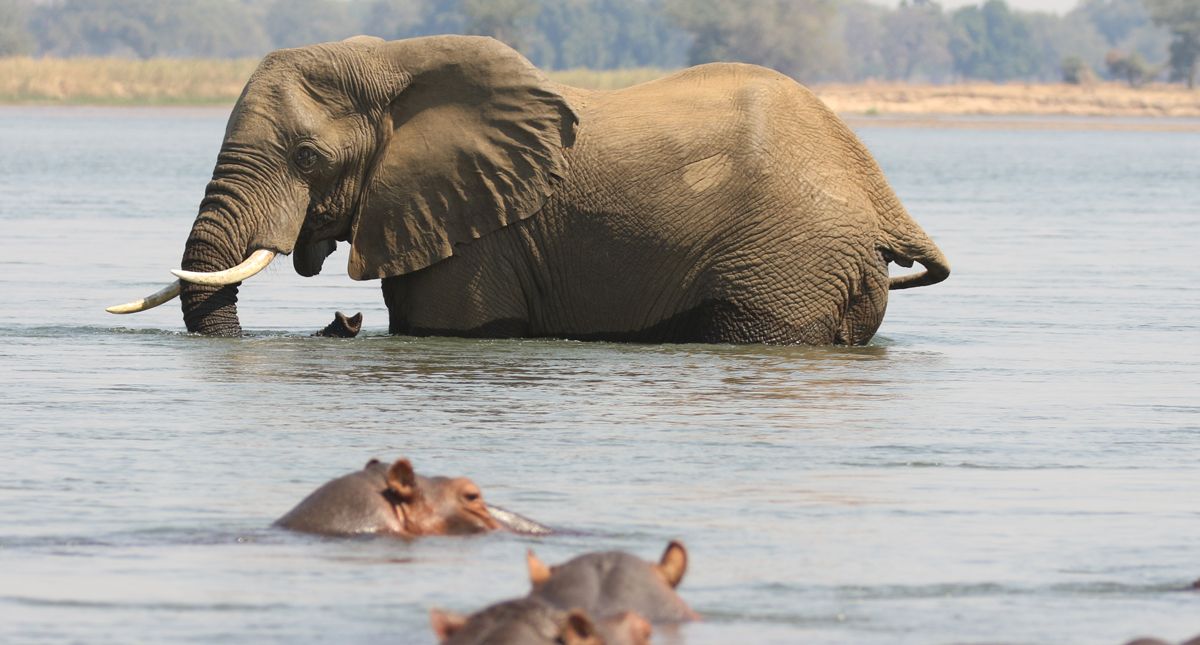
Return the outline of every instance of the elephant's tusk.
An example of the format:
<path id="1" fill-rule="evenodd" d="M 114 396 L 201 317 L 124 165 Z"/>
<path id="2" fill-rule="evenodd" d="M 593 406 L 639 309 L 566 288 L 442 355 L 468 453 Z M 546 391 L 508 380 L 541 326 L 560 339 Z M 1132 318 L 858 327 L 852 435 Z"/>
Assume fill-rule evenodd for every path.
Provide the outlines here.
<path id="1" fill-rule="evenodd" d="M 180 295 L 181 285 L 180 280 L 175 280 L 164 288 L 144 298 L 123 304 L 107 307 L 106 311 L 115 314 L 125 314 L 141 312 L 158 306 L 171 300 Z"/>
<path id="2" fill-rule="evenodd" d="M 236 266 L 225 270 L 214 272 L 196 272 L 179 269 L 171 271 L 174 275 L 183 280 L 197 284 L 213 286 L 222 286 L 238 283 L 253 276 L 268 266 L 275 257 L 275 252 L 264 249 L 255 250 L 246 260 Z"/>

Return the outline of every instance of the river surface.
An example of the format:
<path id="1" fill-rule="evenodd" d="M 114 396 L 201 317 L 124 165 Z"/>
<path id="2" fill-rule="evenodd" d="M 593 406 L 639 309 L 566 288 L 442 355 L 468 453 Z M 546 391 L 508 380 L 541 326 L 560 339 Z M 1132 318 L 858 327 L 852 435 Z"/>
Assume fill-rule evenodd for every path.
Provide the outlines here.
<path id="1" fill-rule="evenodd" d="M 344 245 L 315 279 L 300 279 L 285 260 L 244 285 L 240 300 L 245 339 L 208 339 L 185 335 L 176 303 L 135 316 L 113 317 L 103 307 L 145 295 L 170 280 L 219 147 L 227 109 L 0 108 L 0 642 L 428 643 L 431 606 L 468 612 L 527 591 L 523 552 L 530 547 L 551 564 L 590 550 L 621 549 L 655 559 L 671 537 L 685 541 L 692 559 L 680 592 L 705 620 L 655 633 L 658 643 L 1114 643 L 1145 633 L 1180 639 L 1200 633 L 1200 592 L 1186 590 L 1200 572 L 1200 133 L 1070 129 L 856 126 L 909 209 L 950 258 L 955 274 L 939 286 L 894 293 L 874 342 L 861 348 L 618 345 L 544 340 L 493 341 L 389 337 L 377 282 L 355 283 L 344 274 Z M 272 529 L 270 523 L 317 486 L 368 461 L 404 454 L 424 473 L 471 476 L 493 502 L 559 529 L 542 538 L 321 539 Z M 337 310 L 365 313 L 367 333 L 353 340 L 307 338 Z"/>

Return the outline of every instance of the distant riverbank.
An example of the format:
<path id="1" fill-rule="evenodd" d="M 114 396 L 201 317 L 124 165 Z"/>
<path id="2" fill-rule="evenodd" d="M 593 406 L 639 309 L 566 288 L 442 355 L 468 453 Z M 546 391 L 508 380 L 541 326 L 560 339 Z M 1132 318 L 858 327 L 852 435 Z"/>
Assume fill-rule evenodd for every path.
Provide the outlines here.
<path id="1" fill-rule="evenodd" d="M 232 104 L 237 98 L 250 75 L 258 64 L 258 59 L 211 60 L 201 59 L 162 59 L 136 60 L 105 58 L 37 59 L 25 57 L 0 58 L 0 104 L 115 105 L 146 106 Z M 596 89 L 616 89 L 668 75 L 672 70 L 649 68 L 635 68 L 609 71 L 569 70 L 548 73 L 556 82 Z"/>
<path id="2" fill-rule="evenodd" d="M 1134 88 L 1118 83 L 1100 83 L 1092 85 L 967 83 L 944 85 L 919 85 L 868 83 L 852 85 L 824 85 L 813 88 L 831 108 L 842 114 L 905 116 L 932 115 L 1009 116 L 1036 116 L 1175 117 L 1200 118 L 1200 91 L 1190 91 L 1180 85 L 1156 85 Z"/>
<path id="3" fill-rule="evenodd" d="M 1200 91 L 1189 91 L 1179 86 L 1156 85 L 1137 89 L 1114 83 L 1081 86 L 1058 84 L 1004 84 L 970 83 L 943 85 L 918 85 L 883 83 L 817 85 L 813 88 L 837 113 L 854 116 L 922 117 L 929 116 L 1044 116 L 1169 117 L 1200 118 Z M 159 59 L 141 60 L 80 58 L 68 59 L 0 58 L 0 104 L 169 105 L 232 104 L 257 63 L 256 59 L 220 60 Z M 596 89 L 614 89 L 661 77 L 671 70 L 640 68 L 608 71 L 571 70 L 548 73 L 555 81 Z"/>

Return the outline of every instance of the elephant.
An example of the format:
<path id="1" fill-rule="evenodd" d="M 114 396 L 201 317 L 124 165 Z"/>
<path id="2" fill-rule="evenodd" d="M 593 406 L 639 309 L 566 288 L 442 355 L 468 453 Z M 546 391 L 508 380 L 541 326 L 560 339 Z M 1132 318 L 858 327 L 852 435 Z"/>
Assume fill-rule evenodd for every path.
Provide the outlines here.
<path id="1" fill-rule="evenodd" d="M 146 298 L 108 309 L 117 314 L 142 310 L 180 296 L 186 328 L 203 335 L 234 336 L 242 333 L 236 307 L 238 285 L 281 255 L 291 254 L 298 274 L 315 276 L 339 242 L 349 242 L 348 276 L 356 280 L 380 280 L 391 334 L 478 337 L 547 337 L 606 341 L 865 345 L 881 325 L 889 291 L 939 283 L 951 273 L 947 258 L 903 207 L 869 152 L 848 127 L 810 91 L 783 74 L 748 64 L 711 63 L 617 91 L 591 91 L 552 82 L 514 49 L 484 36 L 435 36 L 393 41 L 361 36 L 344 41 L 272 52 L 259 64 L 232 110 L 216 164 L 185 245 L 177 281 Z M 911 268 L 915 260 L 925 270 L 889 278 L 889 263 Z"/>
<path id="2" fill-rule="evenodd" d="M 469 616 L 465 616 L 437 609 L 430 611 L 430 622 L 438 642 L 444 645 L 649 645 L 652 630 L 650 624 L 636 613 L 628 612 L 596 623 L 585 611 L 578 609 L 565 610 L 539 599 L 527 597 L 497 603 Z"/>
<path id="3" fill-rule="evenodd" d="M 583 554 L 563 564 L 551 567 L 544 564 L 531 550 L 526 557 L 532 589 L 529 596 L 562 608 L 581 608 L 591 616 L 604 617 L 619 616 L 627 612 L 634 612 L 653 623 L 677 623 L 697 619 L 697 615 L 675 591 L 687 569 L 687 551 L 681 542 L 670 541 L 658 563 L 650 563 L 630 554 L 617 551 Z"/>
<path id="4" fill-rule="evenodd" d="M 401 457 L 388 466 L 376 459 L 370 460 L 363 469 L 327 482 L 275 522 L 276 526 L 294 531 L 326 535 L 384 534 L 408 538 L 427 535 L 473 534 L 504 529 L 520 533 L 543 534 L 550 531 L 525 517 L 487 505 L 478 486 L 468 478 L 424 477 L 415 473 L 409 460 Z"/>

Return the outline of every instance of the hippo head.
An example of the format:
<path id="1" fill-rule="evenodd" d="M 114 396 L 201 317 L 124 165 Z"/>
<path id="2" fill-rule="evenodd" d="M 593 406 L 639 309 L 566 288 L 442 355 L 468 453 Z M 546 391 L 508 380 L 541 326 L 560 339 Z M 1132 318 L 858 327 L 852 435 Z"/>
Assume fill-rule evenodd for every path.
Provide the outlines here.
<path id="1" fill-rule="evenodd" d="M 481 490 L 473 481 L 464 477 L 418 476 L 407 459 L 399 458 L 386 471 L 387 490 L 385 496 L 393 503 L 401 528 L 400 533 L 408 535 L 439 535 L 479 533 L 498 529 L 502 526 L 492 516 L 484 502 Z"/>
<path id="2" fill-rule="evenodd" d="M 432 610 L 430 616 L 431 625 L 439 643 L 446 645 L 549 645 L 556 644 L 579 645 L 648 645 L 651 632 L 650 624 L 632 611 L 596 623 L 586 612 L 578 609 L 563 610 L 537 598 L 523 598 L 498 603 L 469 616 L 464 616 L 436 609 Z"/>
<path id="3" fill-rule="evenodd" d="M 680 542 L 671 541 L 657 563 L 648 562 L 629 554 L 616 551 L 584 554 L 560 565 L 546 566 L 532 551 L 528 551 L 527 560 L 532 588 L 530 595 L 560 607 L 579 607 L 598 617 L 618 616 L 626 612 L 634 612 L 654 622 L 679 622 L 696 619 L 696 615 L 675 591 L 687 570 L 687 551 Z"/>
<path id="4" fill-rule="evenodd" d="M 407 537 L 479 533 L 504 527 L 490 512 L 477 485 L 469 479 L 461 477 L 428 477 L 417 475 L 408 459 L 401 458 L 388 465 L 373 459 L 361 470 L 337 478 L 320 487 L 275 523 L 279 526 L 294 531 L 331 535 L 378 533 Z"/>

